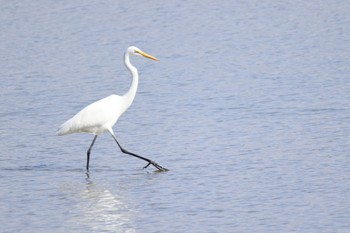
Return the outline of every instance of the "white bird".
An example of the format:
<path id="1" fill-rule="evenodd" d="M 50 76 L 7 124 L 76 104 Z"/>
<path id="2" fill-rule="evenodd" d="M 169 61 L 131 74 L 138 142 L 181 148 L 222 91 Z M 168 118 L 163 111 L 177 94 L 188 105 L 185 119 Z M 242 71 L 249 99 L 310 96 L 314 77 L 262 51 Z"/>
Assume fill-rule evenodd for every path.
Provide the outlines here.
<path id="1" fill-rule="evenodd" d="M 149 159 L 130 152 L 124 149 L 117 140 L 112 128 L 123 113 L 131 106 L 136 94 L 138 86 L 138 71 L 130 62 L 130 56 L 132 55 L 145 57 L 156 61 L 160 61 L 158 59 L 142 51 L 136 47 L 132 46 L 126 49 L 124 57 L 124 62 L 126 66 L 130 71 L 132 75 L 132 82 L 128 92 L 121 96 L 115 95 L 111 95 L 93 103 L 87 106 L 70 119 L 61 125 L 56 135 L 63 135 L 82 132 L 86 133 L 90 133 L 94 135 L 93 140 L 87 152 L 87 164 L 86 169 L 89 170 L 89 163 L 91 150 L 98 136 L 102 133 L 108 131 L 112 136 L 123 153 L 128 154 L 148 162 L 148 164 L 143 168 L 147 168 L 151 164 L 160 171 L 166 171 L 168 170 Z"/>

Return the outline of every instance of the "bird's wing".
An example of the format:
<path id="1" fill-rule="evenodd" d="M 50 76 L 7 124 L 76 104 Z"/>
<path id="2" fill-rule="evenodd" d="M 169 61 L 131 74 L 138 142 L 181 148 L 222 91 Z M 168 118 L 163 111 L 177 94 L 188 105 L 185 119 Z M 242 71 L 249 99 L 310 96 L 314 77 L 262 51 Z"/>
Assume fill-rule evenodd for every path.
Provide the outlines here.
<path id="1" fill-rule="evenodd" d="M 58 135 L 61 135 L 78 132 L 97 133 L 104 131 L 106 126 L 112 127 L 115 123 L 120 115 L 120 111 L 118 108 L 121 97 L 116 95 L 112 95 L 107 97 L 93 103 L 87 106 L 79 112 L 73 117 L 64 123 L 63 123 L 58 132 Z"/>

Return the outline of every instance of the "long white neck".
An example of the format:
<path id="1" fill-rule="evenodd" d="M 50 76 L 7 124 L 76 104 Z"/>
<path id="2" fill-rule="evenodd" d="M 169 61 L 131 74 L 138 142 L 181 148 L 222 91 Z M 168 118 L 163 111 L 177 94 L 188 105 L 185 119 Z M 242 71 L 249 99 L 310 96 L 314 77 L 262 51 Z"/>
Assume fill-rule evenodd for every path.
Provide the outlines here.
<path id="1" fill-rule="evenodd" d="M 126 66 L 130 71 L 132 75 L 132 82 L 130 87 L 127 93 L 126 92 L 123 96 L 125 99 L 125 109 L 123 109 L 123 112 L 130 107 L 135 97 L 137 91 L 138 85 L 138 72 L 136 68 L 130 63 L 130 57 L 128 52 L 126 52 L 124 56 L 124 62 Z"/>

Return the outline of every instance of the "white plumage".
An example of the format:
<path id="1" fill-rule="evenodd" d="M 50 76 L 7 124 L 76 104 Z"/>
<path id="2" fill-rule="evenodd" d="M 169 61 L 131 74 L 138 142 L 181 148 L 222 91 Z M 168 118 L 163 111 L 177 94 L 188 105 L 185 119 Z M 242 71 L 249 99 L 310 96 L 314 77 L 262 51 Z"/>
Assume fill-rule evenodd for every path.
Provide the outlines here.
<path id="1" fill-rule="evenodd" d="M 87 106 L 79 112 L 73 117 L 61 125 L 61 126 L 57 133 L 59 135 L 64 135 L 68 134 L 81 132 L 86 133 L 91 133 L 95 135 L 98 135 L 112 128 L 122 114 L 126 109 L 122 109 L 123 103 L 123 97 L 116 95 L 111 95 Z"/>
<path id="2" fill-rule="evenodd" d="M 142 56 L 154 60 L 158 61 L 158 59 L 148 54 L 133 46 L 131 46 L 126 51 L 124 57 L 124 62 L 126 66 L 130 71 L 133 79 L 130 87 L 127 93 L 122 96 L 115 95 L 111 95 L 93 103 L 87 106 L 70 119 L 61 125 L 57 133 L 59 135 L 63 135 L 75 133 L 90 133 L 95 135 L 93 140 L 87 152 L 87 170 L 89 170 L 89 163 L 91 150 L 97 138 L 97 136 L 106 131 L 109 131 L 118 145 L 122 152 L 147 161 L 148 163 L 144 168 L 148 167 L 151 164 L 161 171 L 167 171 L 167 170 L 151 160 L 128 151 L 122 148 L 115 135 L 112 128 L 120 117 L 131 105 L 135 97 L 138 86 L 138 71 L 130 62 L 130 55 Z"/>

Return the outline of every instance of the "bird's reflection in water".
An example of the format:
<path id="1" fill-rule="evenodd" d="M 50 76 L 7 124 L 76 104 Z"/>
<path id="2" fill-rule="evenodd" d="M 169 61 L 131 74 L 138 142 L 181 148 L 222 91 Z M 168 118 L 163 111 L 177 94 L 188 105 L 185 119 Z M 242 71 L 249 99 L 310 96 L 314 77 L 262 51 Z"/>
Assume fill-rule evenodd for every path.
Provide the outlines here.
<path id="1" fill-rule="evenodd" d="M 76 218 L 70 219 L 80 226 L 78 227 L 88 230 L 88 229 L 94 232 L 125 232 L 130 233 L 135 232 L 133 221 L 133 211 L 128 206 L 124 197 L 119 194 L 113 193 L 106 187 L 101 187 L 95 183 L 88 177 L 86 180 L 86 188 L 80 192 L 80 201 L 75 207 L 73 211 L 77 213 L 73 214 Z"/>

